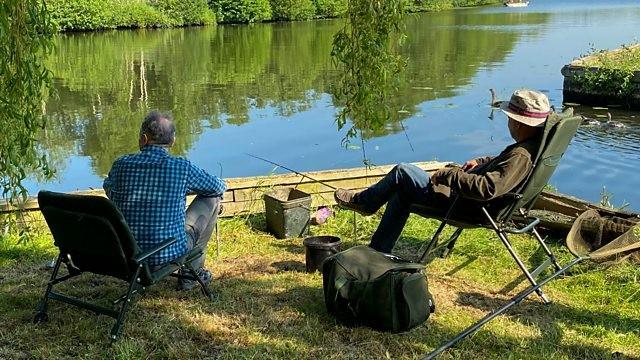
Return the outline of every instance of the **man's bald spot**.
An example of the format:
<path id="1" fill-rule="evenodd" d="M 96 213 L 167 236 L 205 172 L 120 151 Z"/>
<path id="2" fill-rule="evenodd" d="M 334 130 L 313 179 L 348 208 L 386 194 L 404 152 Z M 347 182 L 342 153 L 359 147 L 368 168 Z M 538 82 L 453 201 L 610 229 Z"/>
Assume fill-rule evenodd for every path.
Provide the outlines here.
<path id="1" fill-rule="evenodd" d="M 158 111 L 153 111 L 147 115 L 144 120 L 141 127 L 141 134 L 145 134 L 148 138 L 150 144 L 166 145 L 170 145 L 173 143 L 175 136 L 175 127 L 173 123 L 171 115 L 162 113 Z"/>

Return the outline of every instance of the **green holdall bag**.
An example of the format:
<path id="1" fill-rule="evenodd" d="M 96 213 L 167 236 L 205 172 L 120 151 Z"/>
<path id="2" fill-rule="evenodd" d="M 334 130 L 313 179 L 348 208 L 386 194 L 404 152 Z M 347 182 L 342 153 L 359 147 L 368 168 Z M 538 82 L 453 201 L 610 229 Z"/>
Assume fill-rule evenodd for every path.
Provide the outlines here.
<path id="1" fill-rule="evenodd" d="M 323 286 L 325 301 L 328 312 L 336 317 L 342 323 L 348 325 L 365 325 L 382 331 L 399 332 L 405 331 L 423 323 L 435 309 L 432 295 L 429 291 L 423 265 L 410 262 L 399 257 L 379 252 L 367 246 L 356 246 L 331 256 L 323 262 Z"/>

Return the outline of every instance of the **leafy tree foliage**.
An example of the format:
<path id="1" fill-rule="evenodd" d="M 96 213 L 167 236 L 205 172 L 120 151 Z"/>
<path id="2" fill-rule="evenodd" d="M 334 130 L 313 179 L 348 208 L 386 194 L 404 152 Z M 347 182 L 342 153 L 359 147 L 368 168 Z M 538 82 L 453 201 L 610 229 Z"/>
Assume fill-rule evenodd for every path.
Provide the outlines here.
<path id="1" fill-rule="evenodd" d="M 406 65 L 406 59 L 396 53 L 397 46 L 403 41 L 403 18 L 405 7 L 405 0 L 350 0 L 348 4 L 347 17 L 344 28 L 334 36 L 332 55 L 336 64 L 341 71 L 339 82 L 334 93 L 337 99 L 343 106 L 338 115 L 337 124 L 339 129 L 343 128 L 351 118 L 353 124 L 347 133 L 345 140 L 358 136 L 360 129 L 377 129 L 384 126 L 391 119 L 393 111 L 388 101 L 392 92 L 396 90 L 400 79 L 399 75 Z"/>
<path id="2" fill-rule="evenodd" d="M 43 102 L 51 85 L 51 73 L 42 62 L 53 49 L 52 36 L 55 29 L 43 0 L 3 0 L 0 4 L 0 51 L 3 55 L 3 59 L 0 63 L 0 127 L 4 133 L 0 137 L 0 185 L 2 189 L 2 197 L 14 205 L 27 199 L 27 192 L 22 183 L 29 173 L 38 172 L 49 178 L 53 174 L 36 140 L 36 135 L 45 125 L 43 114 Z"/>

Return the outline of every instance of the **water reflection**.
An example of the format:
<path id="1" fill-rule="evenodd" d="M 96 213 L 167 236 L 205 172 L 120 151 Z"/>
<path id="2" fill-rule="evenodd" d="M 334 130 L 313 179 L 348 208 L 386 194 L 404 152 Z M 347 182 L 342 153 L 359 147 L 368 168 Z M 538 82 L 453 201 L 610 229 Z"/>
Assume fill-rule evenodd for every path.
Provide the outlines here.
<path id="1" fill-rule="evenodd" d="M 74 153 L 90 157 L 95 173 L 104 176 L 115 158 L 125 153 L 135 151 L 139 121 L 150 108 L 171 109 L 176 119 L 179 141 L 173 151 L 184 155 L 204 128 L 218 128 L 224 125 L 243 125 L 250 121 L 250 109 L 273 107 L 279 116 L 288 116 L 311 109 L 323 93 L 330 93 L 334 74 L 329 56 L 332 37 L 342 21 L 320 21 L 315 22 L 212 27 L 192 29 L 121 31 L 61 35 L 57 40 L 57 56 L 51 63 L 59 99 L 48 104 L 50 127 L 44 138 L 59 168 L 63 168 L 65 158 Z M 515 44 L 519 33 L 502 27 L 520 24 L 539 24 L 546 21 L 547 14 L 469 14 L 455 11 L 408 17 L 407 28 L 411 36 L 403 50 L 412 61 L 397 97 L 393 99 L 393 106 L 401 110 L 389 123 L 362 130 L 366 139 L 402 131 L 401 120 L 412 115 L 417 105 L 427 100 L 454 96 L 457 88 L 469 83 L 479 67 L 502 61 Z M 461 24 L 478 26 L 473 29 L 457 26 Z"/>

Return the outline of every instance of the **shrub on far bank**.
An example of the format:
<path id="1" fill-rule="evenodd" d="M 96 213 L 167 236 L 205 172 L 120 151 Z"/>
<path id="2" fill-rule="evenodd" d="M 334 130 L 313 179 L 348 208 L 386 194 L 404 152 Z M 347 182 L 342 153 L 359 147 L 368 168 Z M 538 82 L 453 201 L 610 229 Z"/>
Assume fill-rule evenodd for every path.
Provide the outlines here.
<path id="1" fill-rule="evenodd" d="M 172 21 L 168 16 L 157 9 L 143 2 L 117 1 L 111 1 L 113 3 L 111 7 L 111 16 L 112 20 L 109 27 L 114 28 L 135 28 L 158 27 L 168 26 L 174 23 Z M 109 1 L 104 1 L 108 3 Z"/>
<path id="2" fill-rule="evenodd" d="M 150 0 L 146 1 L 134 0 L 46 0 L 47 7 L 60 31 L 78 31 L 121 28 L 159 27 L 208 24 L 215 23 L 215 16 L 209 8 L 206 0 Z"/>
<path id="3" fill-rule="evenodd" d="M 453 0 L 452 3 L 454 7 L 461 7 L 478 6 L 492 4 L 500 3 L 504 1 L 501 0 Z"/>
<path id="4" fill-rule="evenodd" d="M 270 0 L 273 13 L 272 20 L 308 20 L 314 18 L 316 10 L 313 0 Z"/>
<path id="5" fill-rule="evenodd" d="M 340 17 L 344 16 L 347 10 L 348 4 L 348 0 L 314 0 L 315 5 L 317 10 L 317 14 L 319 17 L 326 18 Z"/>
<path id="6" fill-rule="evenodd" d="M 47 8 L 60 31 L 75 30 L 90 30 L 108 28 L 112 28 L 113 16 L 110 5 L 111 1 L 93 0 L 46 0 Z"/>
<path id="7" fill-rule="evenodd" d="M 177 26 L 190 25 L 203 25 L 215 23 L 215 15 L 208 5 L 207 0 L 149 0 L 151 5 L 165 15 L 168 16 L 171 21 L 171 25 Z"/>
<path id="8" fill-rule="evenodd" d="M 406 0 L 407 11 L 412 12 L 437 11 L 459 7 L 466 7 L 477 6 L 500 3 L 504 0 Z"/>
<path id="9" fill-rule="evenodd" d="M 272 10 L 269 0 L 209 0 L 209 6 L 216 14 L 217 19 L 221 23 L 250 23 L 270 20 L 272 17 Z"/>

